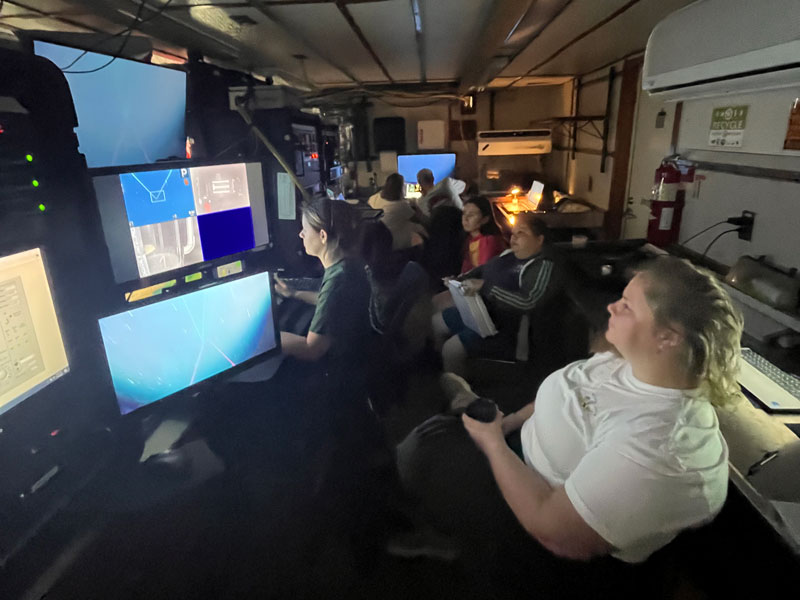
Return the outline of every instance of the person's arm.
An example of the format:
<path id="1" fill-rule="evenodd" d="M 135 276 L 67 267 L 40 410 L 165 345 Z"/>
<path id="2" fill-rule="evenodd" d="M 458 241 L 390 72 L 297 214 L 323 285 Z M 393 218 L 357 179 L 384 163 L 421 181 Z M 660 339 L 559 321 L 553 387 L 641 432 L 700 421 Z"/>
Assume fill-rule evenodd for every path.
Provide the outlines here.
<path id="1" fill-rule="evenodd" d="M 512 312 L 523 313 L 531 311 L 539 304 L 549 291 L 552 279 L 554 263 L 548 259 L 541 259 L 524 273 L 521 289 L 517 291 L 513 291 L 497 286 L 491 286 L 483 290 L 482 294 L 494 301 L 499 308 Z"/>
<path id="2" fill-rule="evenodd" d="M 502 433 L 506 436 L 520 429 L 525 422 L 534 414 L 534 403 L 533 401 L 519 410 L 503 417 L 502 424 Z"/>
<path id="3" fill-rule="evenodd" d="M 483 279 L 484 265 L 479 266 L 474 268 L 473 269 L 454 278 L 459 281 L 464 281 L 468 279 Z"/>
<path id="4" fill-rule="evenodd" d="M 501 427 L 501 414 L 491 423 L 482 423 L 464 414 L 462 420 L 471 437 L 487 457 L 494 477 L 503 497 L 520 523 L 528 533 L 554 554 L 573 559 L 587 560 L 595 556 L 608 554 L 612 549 L 611 545 L 590 527 L 577 512 L 569 499 L 563 486 L 554 488 L 538 473 L 526 465 L 506 444 Z"/>
<path id="5" fill-rule="evenodd" d="M 318 360 L 326 354 L 331 345 L 331 340 L 330 336 L 309 332 L 306 337 L 288 332 L 280 331 L 282 352 L 288 356 L 292 356 L 300 360 L 313 362 Z"/>
<path id="6" fill-rule="evenodd" d="M 318 298 L 318 292 L 312 291 L 294 290 L 292 297 L 299 300 L 311 305 L 316 305 Z"/>

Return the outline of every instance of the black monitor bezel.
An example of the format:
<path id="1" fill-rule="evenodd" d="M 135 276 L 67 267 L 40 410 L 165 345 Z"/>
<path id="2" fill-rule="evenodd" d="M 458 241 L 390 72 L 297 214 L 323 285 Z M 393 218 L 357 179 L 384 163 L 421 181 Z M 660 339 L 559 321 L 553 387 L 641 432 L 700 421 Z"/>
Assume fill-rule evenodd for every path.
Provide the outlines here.
<path id="1" fill-rule="evenodd" d="M 214 267 L 241 260 L 256 253 L 261 253 L 274 247 L 275 239 L 275 229 L 274 222 L 277 216 L 273 214 L 267 192 L 268 188 L 264 162 L 260 160 L 230 157 L 222 160 L 213 158 L 173 160 L 144 164 L 87 169 L 95 202 L 99 206 L 93 180 L 98 177 L 113 176 L 132 172 L 136 172 L 235 164 L 259 164 L 261 168 L 262 184 L 267 226 L 268 242 L 240 252 L 149 276 L 115 283 L 127 293 L 135 290 L 175 279 L 180 280 L 186 276 L 199 272 L 205 272 Z"/>
<path id="2" fill-rule="evenodd" d="M 120 417 L 124 419 L 131 415 L 140 415 L 148 409 L 155 410 L 155 407 L 162 406 L 168 400 L 193 395 L 199 390 L 219 382 L 224 379 L 232 377 L 260 363 L 281 355 L 282 351 L 280 332 L 276 315 L 277 302 L 274 282 L 275 272 L 271 270 L 261 270 L 234 275 L 220 279 L 211 284 L 197 286 L 169 296 L 156 296 L 141 301 L 132 306 L 103 315 L 96 320 L 97 334 L 103 345 L 103 355 L 106 360 L 105 366 L 111 385 L 111 389 Z M 157 400 L 141 406 L 122 415 L 117 397 L 100 328 L 100 320 L 123 313 L 127 310 L 133 310 L 185 295 L 257 275 L 268 273 L 271 312 L 275 338 L 275 347 L 265 352 L 180 390 Z"/>

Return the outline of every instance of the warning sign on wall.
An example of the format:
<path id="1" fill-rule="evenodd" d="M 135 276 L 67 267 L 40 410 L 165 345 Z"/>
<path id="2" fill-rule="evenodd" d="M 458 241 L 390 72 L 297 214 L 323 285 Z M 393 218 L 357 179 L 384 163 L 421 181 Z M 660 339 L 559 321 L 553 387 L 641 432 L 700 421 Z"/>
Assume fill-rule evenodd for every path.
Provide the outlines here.
<path id="1" fill-rule="evenodd" d="M 796 98 L 793 103 L 790 113 L 786 137 L 784 143 L 784 149 L 789 150 L 800 150 L 800 98 Z"/>
<path id="2" fill-rule="evenodd" d="M 749 106 L 744 105 L 742 106 L 732 106 L 718 107 L 713 109 L 709 138 L 709 145 L 719 147 L 741 147 Z"/>

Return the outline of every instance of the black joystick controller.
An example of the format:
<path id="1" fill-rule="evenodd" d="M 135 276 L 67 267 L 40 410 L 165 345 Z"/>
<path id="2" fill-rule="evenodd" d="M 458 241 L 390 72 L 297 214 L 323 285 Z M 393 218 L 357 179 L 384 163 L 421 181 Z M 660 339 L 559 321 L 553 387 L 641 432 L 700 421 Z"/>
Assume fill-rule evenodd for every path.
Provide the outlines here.
<path id="1" fill-rule="evenodd" d="M 468 405 L 465 412 L 468 416 L 476 420 L 486 423 L 494 422 L 498 409 L 496 403 L 491 400 L 483 398 L 477 398 Z"/>

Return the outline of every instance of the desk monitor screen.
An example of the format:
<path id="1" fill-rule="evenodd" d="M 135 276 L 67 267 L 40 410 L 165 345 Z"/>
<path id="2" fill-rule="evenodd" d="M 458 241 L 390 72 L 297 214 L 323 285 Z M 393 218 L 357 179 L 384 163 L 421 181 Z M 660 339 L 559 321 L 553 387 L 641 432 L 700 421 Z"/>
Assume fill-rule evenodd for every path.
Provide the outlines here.
<path id="1" fill-rule="evenodd" d="M 186 73 L 179 70 L 118 58 L 110 62 L 112 57 L 56 44 L 34 41 L 34 53 L 48 59 L 64 71 L 72 95 L 79 124 L 76 130 L 80 148 L 90 168 L 151 163 L 164 159 L 185 157 Z"/>
<path id="2" fill-rule="evenodd" d="M 107 360 L 120 411 L 123 415 L 171 395 L 277 348 L 277 336 L 273 315 L 269 272 L 258 273 L 100 319 L 99 323 Z"/>
<path id="3" fill-rule="evenodd" d="M 158 170 L 146 169 L 94 177 L 93 181 L 115 279 L 119 283 L 135 280 L 266 245 L 269 241 L 261 163 L 235 163 Z"/>
<path id="4" fill-rule="evenodd" d="M 40 249 L 36 248 L 0 258 L 0 413 L 5 412 L 70 371 L 52 296 Z"/>
<path id="5" fill-rule="evenodd" d="M 432 171 L 436 184 L 446 177 L 450 177 L 455 169 L 456 157 L 454 153 L 437 154 L 398 155 L 397 159 L 398 163 L 398 171 L 404 178 L 406 186 L 407 197 L 409 193 L 420 192 L 416 189 L 417 183 L 417 172 L 425 167 Z"/>

